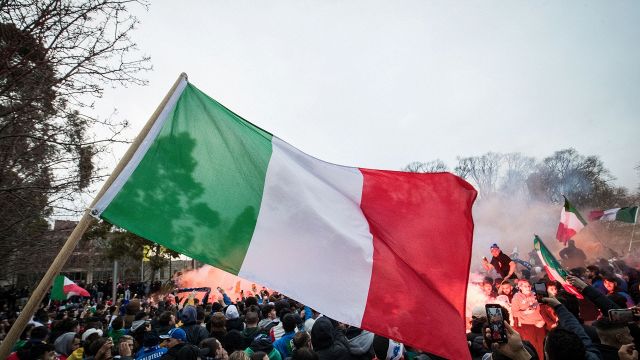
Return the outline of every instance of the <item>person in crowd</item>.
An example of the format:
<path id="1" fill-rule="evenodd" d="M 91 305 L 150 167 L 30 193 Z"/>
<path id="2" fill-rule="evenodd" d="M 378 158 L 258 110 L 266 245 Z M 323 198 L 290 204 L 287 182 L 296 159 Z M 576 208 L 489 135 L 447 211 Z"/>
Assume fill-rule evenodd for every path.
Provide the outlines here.
<path id="1" fill-rule="evenodd" d="M 197 360 L 200 354 L 200 349 L 196 346 L 192 345 L 188 341 L 186 332 L 181 328 L 176 328 L 171 330 L 167 334 L 159 336 L 162 340 L 162 346 L 168 349 L 166 353 L 162 355 L 161 360 Z"/>
<path id="2" fill-rule="evenodd" d="M 241 351 L 235 351 L 227 358 L 230 360 L 251 360 L 251 359 L 245 352 Z"/>
<path id="3" fill-rule="evenodd" d="M 135 341 L 133 336 L 129 335 L 125 335 L 121 337 L 119 342 L 115 347 L 118 351 L 117 355 L 121 355 L 119 351 L 123 348 L 127 349 L 126 353 L 129 354 L 134 355 L 136 350 L 135 345 L 136 341 Z M 138 343 L 142 343 L 142 339 L 143 333 L 141 333 L 140 342 Z"/>
<path id="4" fill-rule="evenodd" d="M 269 334 L 273 342 L 274 342 L 284 335 L 284 329 L 281 320 L 284 315 L 291 312 L 291 307 L 289 301 L 283 299 L 279 299 L 275 304 L 275 310 L 277 314 L 278 318 L 275 320 L 279 322 L 274 326 L 269 329 Z"/>
<path id="5" fill-rule="evenodd" d="M 126 334 L 127 332 L 125 328 L 124 330 L 125 321 L 124 323 L 124 318 L 120 316 L 116 316 L 110 326 L 107 333 L 114 343 L 118 343 L 120 339 L 120 337 Z"/>
<path id="6" fill-rule="evenodd" d="M 595 345 L 599 351 L 603 360 L 618 360 L 618 352 L 622 346 L 633 342 L 633 337 L 632 337 L 627 323 L 617 323 L 610 320 L 606 317 L 603 317 L 592 324 L 596 328 L 600 343 Z"/>
<path id="7" fill-rule="evenodd" d="M 578 267 L 585 267 L 586 256 L 584 252 L 580 249 L 575 246 L 575 241 L 571 239 L 568 242 L 568 246 L 560 251 L 559 254 L 563 267 L 570 269 Z"/>
<path id="8" fill-rule="evenodd" d="M 275 349 L 268 335 L 259 335 L 254 338 L 249 346 L 245 351 L 247 355 L 252 356 L 256 352 L 263 352 L 269 355 L 268 356 L 269 360 L 283 360 L 278 350 Z"/>
<path id="9" fill-rule="evenodd" d="M 482 284 L 482 290 L 487 299 L 487 301 L 493 301 L 497 297 L 497 293 L 493 285 L 493 280 L 492 282 L 490 278 L 488 279 L 484 279 L 483 283 Z"/>
<path id="10" fill-rule="evenodd" d="M 61 335 L 55 340 L 54 345 L 55 351 L 59 360 L 65 360 L 76 350 L 80 347 L 80 337 L 77 333 L 73 332 L 68 332 Z"/>
<path id="11" fill-rule="evenodd" d="M 262 307 L 262 314 L 263 318 L 257 325 L 264 330 L 267 334 L 271 328 L 277 325 L 279 321 L 277 317 L 277 313 L 275 307 L 275 305 L 271 304 L 267 304 Z"/>
<path id="12" fill-rule="evenodd" d="M 204 340 L 199 344 L 200 349 L 200 354 L 203 360 L 228 360 L 228 354 L 220 342 L 215 338 L 211 337 Z"/>
<path id="13" fill-rule="evenodd" d="M 607 291 L 607 296 L 611 296 L 615 294 L 623 296 L 627 307 L 632 307 L 635 305 L 631 297 L 625 292 L 619 289 L 617 277 L 613 276 L 607 276 L 604 280 L 604 286 Z"/>
<path id="14" fill-rule="evenodd" d="M 595 265 L 590 265 L 586 267 L 586 276 L 590 284 L 595 288 L 601 292 L 606 295 L 607 291 L 604 285 L 603 279 L 601 275 L 599 267 Z"/>
<path id="15" fill-rule="evenodd" d="M 226 318 L 222 312 L 216 312 L 211 316 L 210 323 L 210 332 L 209 336 L 214 337 L 219 340 L 223 340 L 227 333 L 226 324 Z"/>
<path id="16" fill-rule="evenodd" d="M 543 298 L 542 301 L 553 308 L 558 317 L 558 327 L 551 330 L 546 338 L 544 349 L 544 353 L 545 359 L 554 360 L 561 360 L 582 359 L 593 360 L 600 359 L 600 354 L 597 349 L 576 318 L 555 298 Z"/>
<path id="17" fill-rule="evenodd" d="M 376 360 L 398 360 L 403 359 L 404 352 L 404 348 L 403 344 L 381 336 L 375 334 L 373 341 L 373 348 Z"/>
<path id="18" fill-rule="evenodd" d="M 517 277 L 515 274 L 516 268 L 516 264 L 505 254 L 504 254 L 496 243 L 491 245 L 490 249 L 492 257 L 491 261 L 487 260 L 487 257 L 483 258 L 482 264 L 486 271 L 490 272 L 493 268 L 503 279 L 516 279 Z"/>
<path id="19" fill-rule="evenodd" d="M 514 295 L 513 286 L 511 280 L 505 280 L 507 281 L 502 281 L 498 289 L 498 295 L 504 295 L 508 298 L 509 302 L 511 302 Z"/>
<path id="20" fill-rule="evenodd" d="M 243 331 L 242 329 L 242 334 L 246 339 L 251 340 L 260 333 L 264 333 L 258 325 L 259 320 L 259 316 L 257 312 L 252 311 L 248 311 L 245 316 L 244 321 L 245 325 Z"/>
<path id="21" fill-rule="evenodd" d="M 511 304 L 511 310 L 516 328 L 523 338 L 531 342 L 540 355 L 543 350 L 543 342 L 545 334 L 545 322 L 540 313 L 540 308 L 535 295 L 531 290 L 531 285 L 527 279 L 520 279 L 517 281 L 519 292 L 514 295 Z"/>
<path id="22" fill-rule="evenodd" d="M 168 351 L 168 349 L 164 347 L 160 347 L 160 338 L 155 331 L 149 331 L 144 333 L 143 341 L 142 346 L 135 356 L 135 360 L 151 360 L 158 359 Z"/>
<path id="23" fill-rule="evenodd" d="M 206 330 L 206 328 L 202 326 L 197 323 L 197 309 L 193 306 L 189 305 L 182 308 L 181 320 L 183 324 L 181 328 L 183 329 L 186 334 L 188 343 L 196 346 L 203 340 L 210 336 L 209 335 Z"/>
<path id="24" fill-rule="evenodd" d="M 175 327 L 175 315 L 170 311 L 163 311 L 158 318 L 155 324 L 154 329 L 157 334 L 163 334 L 168 333 L 171 329 Z"/>
<path id="25" fill-rule="evenodd" d="M 225 311 L 226 325 L 228 331 L 233 330 L 243 331 L 243 321 L 240 316 L 238 309 L 235 305 L 228 305 Z"/>
<path id="26" fill-rule="evenodd" d="M 371 359 L 373 351 L 372 347 L 374 336 L 374 334 L 372 333 L 353 326 L 349 326 L 345 331 L 345 335 L 348 340 L 348 348 L 352 358 L 352 360 L 367 360 Z"/>
<path id="27" fill-rule="evenodd" d="M 545 328 L 548 330 L 555 328 L 557 324 L 557 317 L 553 309 L 545 304 L 539 304 L 540 308 L 540 313 L 545 322 Z M 547 292 L 549 297 L 556 298 L 558 294 L 558 290 L 557 283 L 553 281 L 550 281 L 546 283 Z"/>
<path id="28" fill-rule="evenodd" d="M 344 335 L 340 330 L 335 328 L 331 320 L 325 316 L 324 316 L 317 319 L 311 331 L 311 339 L 313 350 L 317 353 L 320 360 L 350 360 L 350 355 L 348 349 L 348 341 Z"/>
<path id="29" fill-rule="evenodd" d="M 312 349 L 308 348 L 303 348 L 294 350 L 292 355 L 291 360 L 319 360 L 319 357 L 317 353 L 315 353 Z"/>
<path id="30" fill-rule="evenodd" d="M 282 319 L 284 334 L 277 340 L 273 344 L 274 348 L 280 352 L 282 359 L 286 358 L 290 356 L 292 351 L 292 342 L 293 338 L 296 333 L 296 316 L 298 316 L 291 313 L 286 313 Z"/>

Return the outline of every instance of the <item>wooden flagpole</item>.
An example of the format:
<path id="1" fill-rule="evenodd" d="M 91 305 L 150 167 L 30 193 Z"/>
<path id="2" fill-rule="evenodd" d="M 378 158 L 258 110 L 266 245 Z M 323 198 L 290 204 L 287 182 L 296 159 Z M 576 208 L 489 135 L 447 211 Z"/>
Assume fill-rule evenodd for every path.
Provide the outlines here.
<path id="1" fill-rule="evenodd" d="M 32 294 L 27 303 L 10 329 L 5 338 L 0 345 L 0 359 L 5 359 L 10 354 L 11 350 L 29 321 L 37 310 L 56 275 L 60 272 L 90 224 L 92 219 L 90 214 L 90 210 L 103 195 L 115 180 L 130 160 L 148 133 L 172 95 L 182 80 L 187 80 L 187 75 L 183 72 L 178 78 L 129 148 L 92 202 L 89 208 L 85 210 L 82 217 L 67 240 Z"/>

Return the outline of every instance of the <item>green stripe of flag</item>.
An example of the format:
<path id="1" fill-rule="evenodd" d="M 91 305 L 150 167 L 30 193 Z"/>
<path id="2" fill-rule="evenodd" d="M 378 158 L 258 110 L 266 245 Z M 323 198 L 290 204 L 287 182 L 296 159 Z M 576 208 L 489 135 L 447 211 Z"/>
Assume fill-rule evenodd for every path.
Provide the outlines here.
<path id="1" fill-rule="evenodd" d="M 576 208 L 569 202 L 567 198 L 563 195 L 565 201 L 564 205 L 565 211 L 570 212 L 575 214 L 578 219 L 582 224 L 586 226 L 587 222 L 582 216 Z"/>
<path id="2" fill-rule="evenodd" d="M 102 213 L 101 217 L 146 238 L 201 261 L 235 274 L 239 271 L 254 231 L 261 202 L 267 168 L 272 150 L 271 141 L 272 135 L 244 120 L 190 84 L 184 90 L 160 132 L 124 186 Z"/>
<path id="3" fill-rule="evenodd" d="M 619 221 L 630 223 L 635 223 L 637 220 L 638 206 L 633 206 L 635 207 L 626 207 L 620 208 L 616 214 L 616 220 Z"/>
<path id="4" fill-rule="evenodd" d="M 63 292 L 64 286 L 64 276 L 62 275 L 57 275 L 54 280 L 51 292 L 50 299 L 53 300 L 65 300 L 67 299 L 67 295 Z"/>
<path id="5" fill-rule="evenodd" d="M 536 234 L 534 240 L 534 249 L 538 251 L 542 257 L 542 261 L 548 266 L 552 269 L 556 271 L 562 278 L 562 279 L 566 279 L 568 274 L 565 270 L 541 240 Z M 556 279 L 554 280 L 560 281 L 560 279 Z"/>

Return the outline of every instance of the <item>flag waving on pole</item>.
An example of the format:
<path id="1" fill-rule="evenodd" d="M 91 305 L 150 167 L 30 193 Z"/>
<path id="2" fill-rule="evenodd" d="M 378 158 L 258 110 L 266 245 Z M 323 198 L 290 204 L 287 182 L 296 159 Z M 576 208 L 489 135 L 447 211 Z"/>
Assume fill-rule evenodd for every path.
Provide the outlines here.
<path id="1" fill-rule="evenodd" d="M 597 220 L 606 221 L 618 221 L 630 223 L 636 223 L 638 214 L 638 206 L 634 206 L 632 207 L 628 207 L 616 208 L 605 210 L 594 210 L 590 212 L 589 217 L 591 221 Z"/>
<path id="2" fill-rule="evenodd" d="M 557 231 L 556 237 L 559 241 L 564 243 L 566 245 L 568 240 L 580 231 L 587 223 L 577 210 L 570 203 L 567 198 L 563 196 L 564 198 L 564 204 L 563 208 L 561 212 L 559 225 Z"/>
<path id="3" fill-rule="evenodd" d="M 473 223 L 471 209 L 477 193 L 466 181 L 450 173 L 425 174 L 375 170 L 336 165 L 316 159 L 235 114 L 183 79 L 178 85 L 132 158 L 92 210 L 93 215 L 195 259 L 280 292 L 338 321 L 359 327 L 447 358 L 466 359 L 470 357 L 465 336 L 465 298 L 472 243 Z M 435 331 L 425 337 L 425 323 Z"/>
<path id="4" fill-rule="evenodd" d="M 53 300 L 66 300 L 73 296 L 79 296 L 88 297 L 90 296 L 89 292 L 75 283 L 65 276 L 59 274 L 55 279 L 52 287 L 50 299 Z"/>
<path id="5" fill-rule="evenodd" d="M 566 278 L 568 274 L 538 236 L 535 234 L 534 241 L 534 248 L 542 262 L 546 272 L 550 280 L 559 282 L 566 291 L 580 299 L 583 299 L 583 297 L 576 287 L 567 282 Z"/>

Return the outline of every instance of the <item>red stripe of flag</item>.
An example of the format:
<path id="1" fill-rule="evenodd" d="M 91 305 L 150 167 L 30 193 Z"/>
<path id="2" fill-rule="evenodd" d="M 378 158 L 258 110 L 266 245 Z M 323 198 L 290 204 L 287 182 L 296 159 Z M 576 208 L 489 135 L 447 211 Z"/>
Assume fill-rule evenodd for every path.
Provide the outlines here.
<path id="1" fill-rule="evenodd" d="M 470 359 L 465 334 L 465 301 L 472 245 L 473 223 L 471 209 L 477 193 L 467 182 L 451 174 L 422 174 L 360 169 L 364 177 L 361 208 L 368 221 L 373 238 L 373 267 L 368 298 L 361 327 L 431 353 L 451 359 Z"/>

